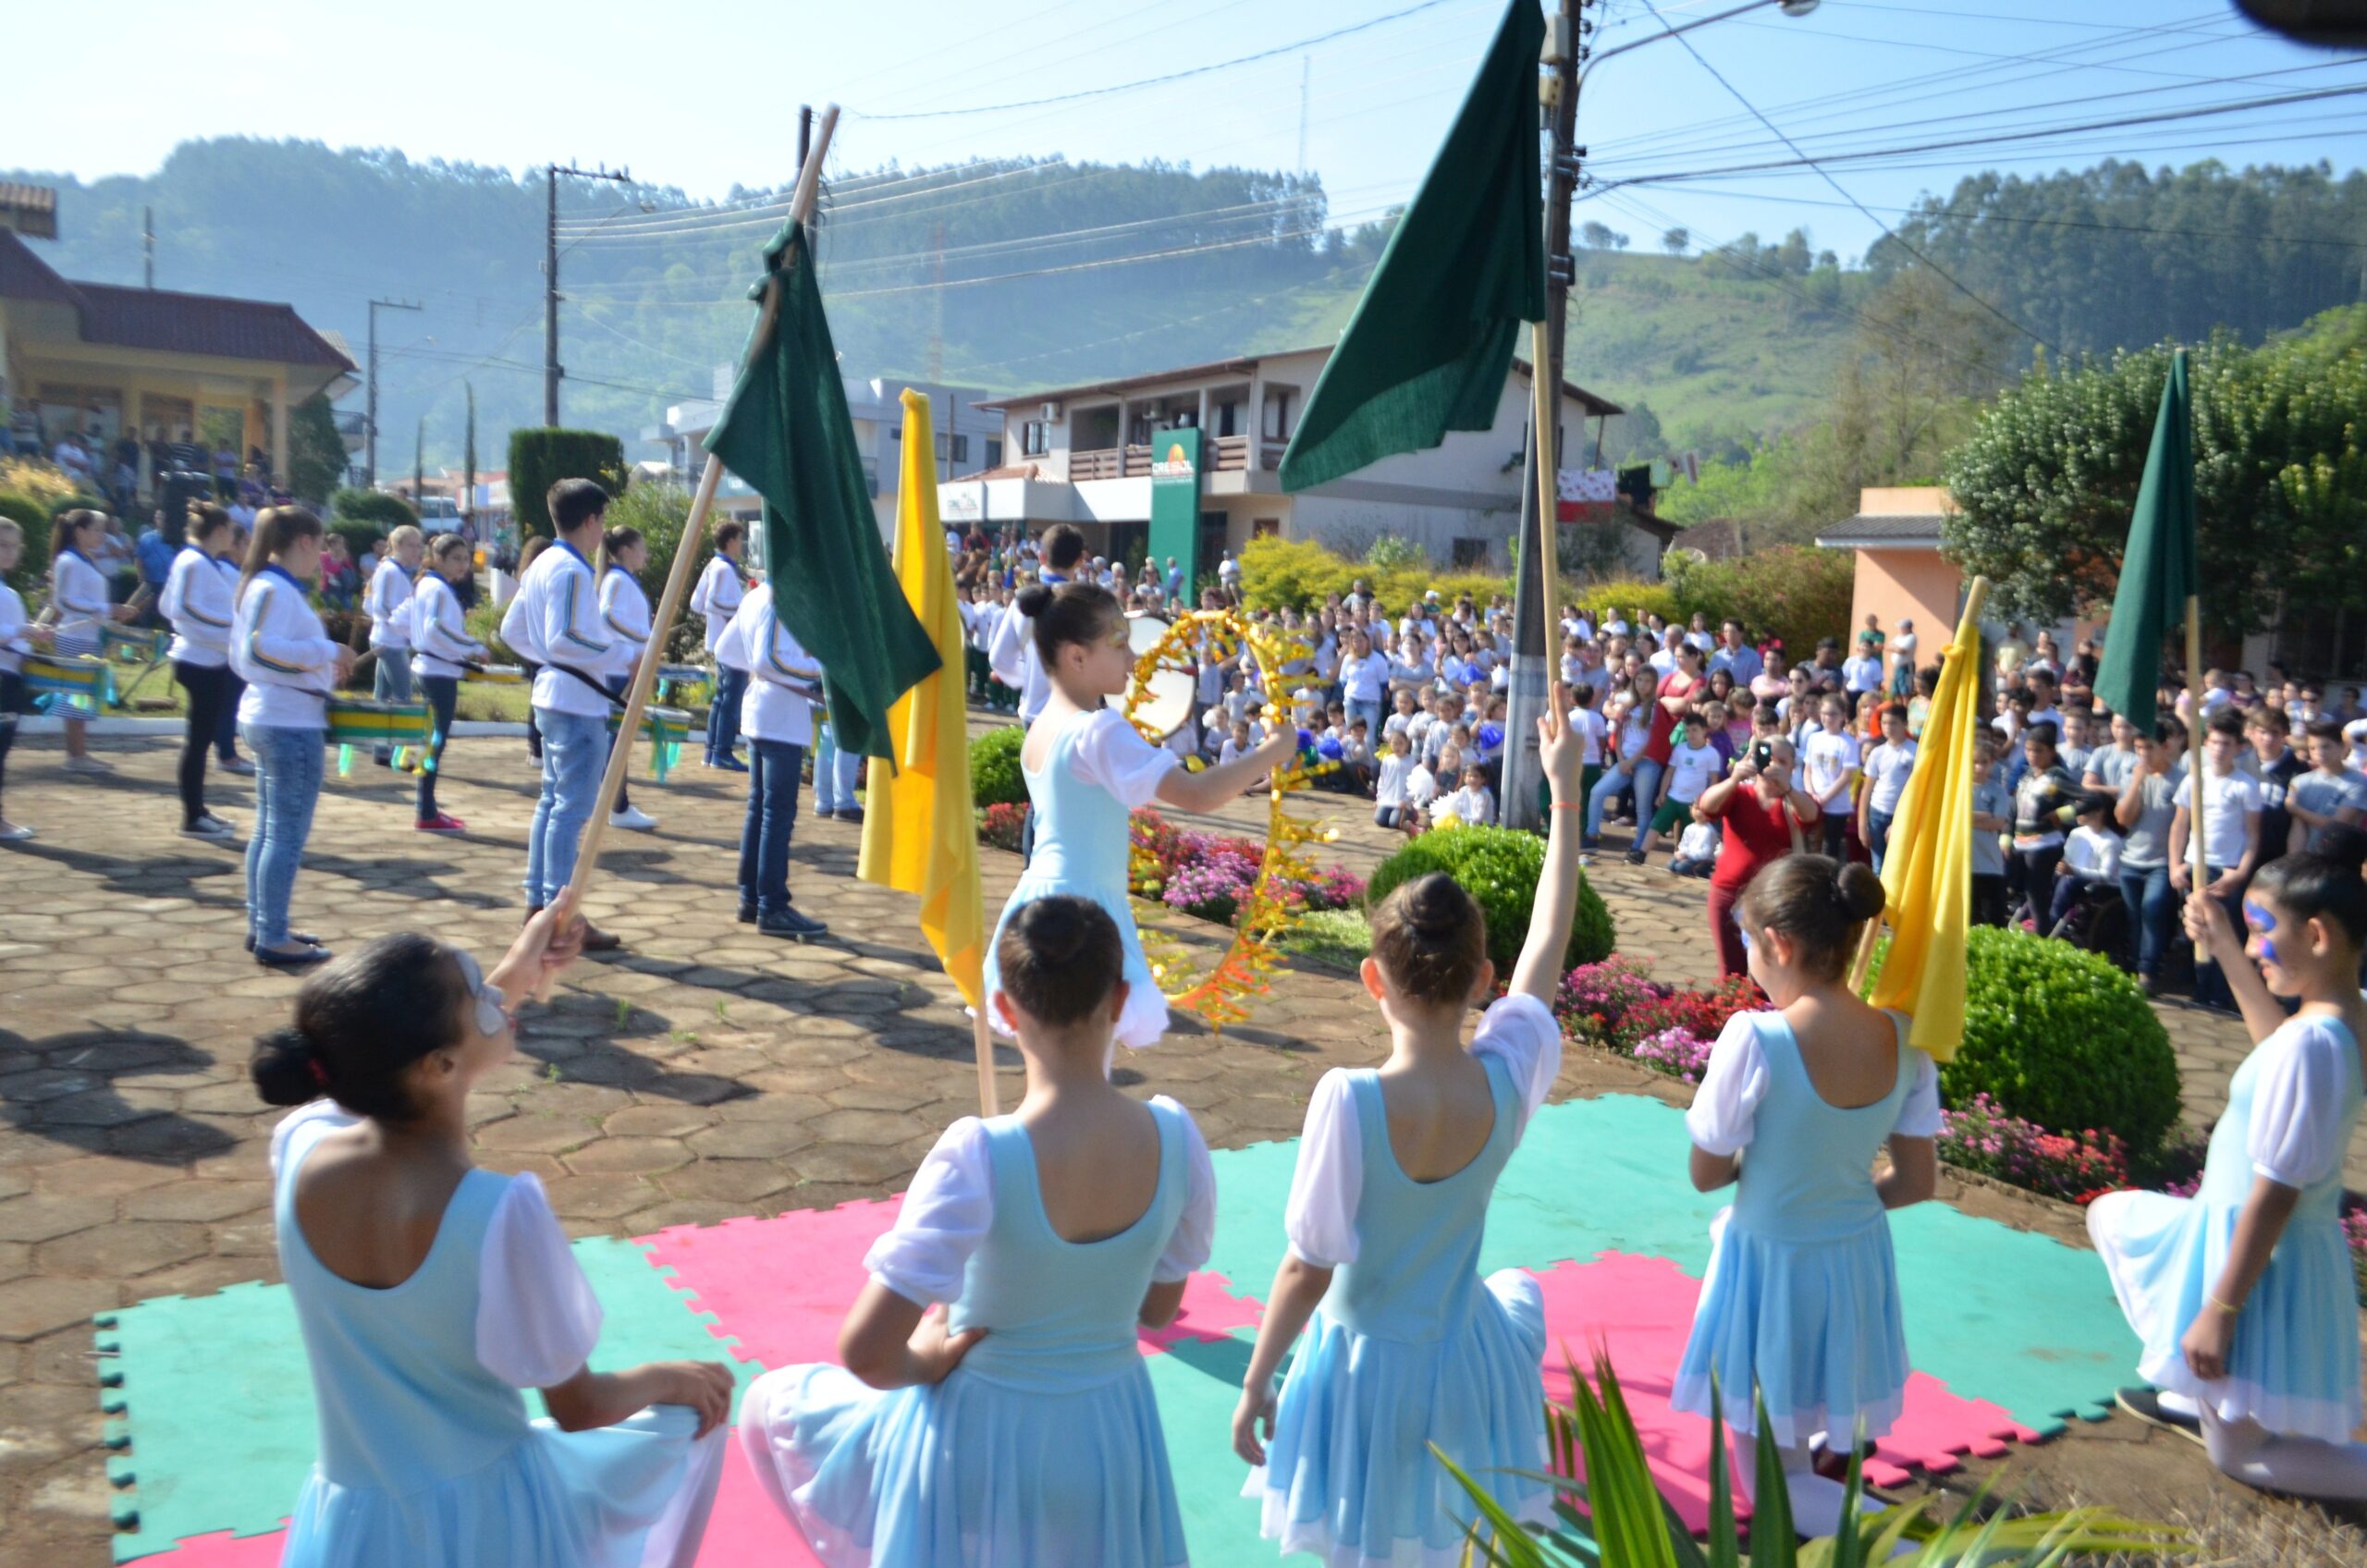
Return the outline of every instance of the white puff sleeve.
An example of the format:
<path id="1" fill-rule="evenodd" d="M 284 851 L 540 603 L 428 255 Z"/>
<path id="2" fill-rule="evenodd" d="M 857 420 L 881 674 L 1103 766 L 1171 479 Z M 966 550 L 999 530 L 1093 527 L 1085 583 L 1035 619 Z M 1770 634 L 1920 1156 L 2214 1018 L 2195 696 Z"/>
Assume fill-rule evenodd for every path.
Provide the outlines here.
<path id="1" fill-rule="evenodd" d="M 1685 1122 L 1693 1145 L 1712 1156 L 1732 1157 L 1748 1146 L 1755 1134 L 1755 1110 L 1769 1090 L 1769 1077 L 1763 1047 L 1753 1013 L 1734 1014 L 1713 1046 L 1704 1075 Z"/>
<path id="2" fill-rule="evenodd" d="M 1914 1080 L 1893 1129 L 1894 1135 L 1920 1138 L 1936 1138 L 1942 1130 L 1941 1106 L 1936 1061 L 1926 1053 L 1916 1051 L 1919 1061 Z"/>
<path id="3" fill-rule="evenodd" d="M 960 1295 L 968 1260 L 982 1243 L 994 1217 L 993 1184 L 987 1127 L 978 1118 L 966 1116 L 951 1124 L 924 1159 L 905 1195 L 896 1225 L 873 1243 L 865 1255 L 865 1267 L 872 1281 L 919 1305 L 950 1303 Z"/>
<path id="4" fill-rule="evenodd" d="M 1130 809 L 1151 802 L 1166 776 L 1182 765 L 1174 753 L 1150 744 L 1119 711 L 1104 708 L 1088 717 L 1071 755 L 1072 773 L 1081 781 L 1104 788 Z"/>
<path id="5" fill-rule="evenodd" d="M 357 1124 L 360 1119 L 325 1097 L 307 1104 L 296 1109 L 277 1122 L 272 1131 L 269 1153 L 270 1170 L 275 1178 L 281 1174 L 300 1143 L 307 1144 L 322 1135 Z"/>
<path id="6" fill-rule="evenodd" d="M 1542 1000 L 1527 994 L 1510 994 L 1490 1005 L 1483 1015 L 1469 1048 L 1474 1056 L 1501 1058 L 1512 1072 L 1521 1103 L 1515 1135 L 1525 1133 L 1527 1121 L 1544 1102 L 1558 1076 L 1562 1060 L 1563 1040 L 1559 1024 Z"/>
<path id="7" fill-rule="evenodd" d="M 1153 1275 L 1154 1282 L 1167 1284 L 1182 1281 L 1206 1263 L 1212 1252 L 1216 1219 L 1216 1181 L 1212 1161 L 1205 1139 L 1186 1109 L 1171 1097 L 1158 1095 L 1150 1103 L 1177 1116 L 1184 1131 L 1187 1184 L 1184 1208 L 1159 1260 Z"/>
<path id="8" fill-rule="evenodd" d="M 1334 1069 L 1318 1081 L 1308 1108 L 1283 1223 L 1291 1252 L 1305 1263 L 1317 1268 L 1335 1268 L 1355 1262 L 1359 1248 L 1355 1226 L 1363 1179 L 1361 1126 L 1349 1072 Z"/>
<path id="9" fill-rule="evenodd" d="M 2324 1178 L 2343 1158 L 2349 1066 L 2343 1058 L 2353 1050 L 2345 1036 L 2321 1021 L 2295 1019 L 2284 1023 L 2259 1049 L 2275 1054 L 2264 1062 L 2256 1084 L 2248 1133 L 2248 1153 L 2256 1173 L 2287 1186 L 2302 1189 Z"/>
<path id="10" fill-rule="evenodd" d="M 564 1382 L 585 1367 L 603 1324 L 600 1305 L 549 1206 L 538 1177 L 527 1172 L 511 1178 L 486 1230 L 482 1247 L 475 1340 L 478 1362 L 491 1374 L 515 1388 L 549 1388 Z"/>

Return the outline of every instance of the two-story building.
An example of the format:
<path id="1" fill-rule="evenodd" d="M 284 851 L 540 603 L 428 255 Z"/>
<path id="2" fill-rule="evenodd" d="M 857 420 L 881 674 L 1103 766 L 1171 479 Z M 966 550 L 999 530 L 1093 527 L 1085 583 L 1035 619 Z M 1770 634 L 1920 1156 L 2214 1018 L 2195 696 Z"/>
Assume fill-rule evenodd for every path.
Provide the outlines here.
<path id="1" fill-rule="evenodd" d="M 930 400 L 936 447 L 934 468 L 939 480 L 981 467 L 995 467 L 1004 462 L 1004 422 L 1000 414 L 982 411 L 978 402 L 984 390 L 889 378 L 843 378 L 843 386 L 866 483 L 884 537 L 892 537 L 903 436 L 902 392 L 909 386 Z M 661 424 L 643 431 L 643 439 L 665 446 L 672 472 L 686 484 L 695 484 L 707 460 L 703 443 L 716 423 L 736 376 L 736 367 L 724 364 L 714 371 L 715 398 L 669 407 Z M 760 498 L 728 470 L 717 490 L 717 504 L 732 515 L 753 520 L 760 510 Z"/>
<path id="2" fill-rule="evenodd" d="M 1514 361 L 1490 430 L 1452 433 L 1436 448 L 1390 457 L 1347 477 L 1290 495 L 1282 490 L 1276 470 L 1331 349 L 1327 346 L 1223 361 L 989 400 L 979 406 L 1001 420 L 1003 459 L 940 486 L 940 508 L 950 525 L 979 524 L 990 532 L 1016 522 L 1033 531 L 1061 521 L 1082 528 L 1093 551 L 1119 559 L 1148 541 L 1154 482 L 1178 476 L 1176 431 L 1197 431 L 1198 571 L 1210 571 L 1220 554 L 1264 535 L 1312 540 L 1357 556 L 1380 536 L 1418 544 L 1439 565 L 1504 569 L 1521 512 L 1531 373 L 1526 361 Z M 1650 579 L 1674 530 L 1623 496 L 1576 525 L 1618 529 L 1628 570 Z M 1598 466 L 1604 423 L 1623 411 L 1617 405 L 1565 381 L 1560 397 L 1565 471 Z"/>

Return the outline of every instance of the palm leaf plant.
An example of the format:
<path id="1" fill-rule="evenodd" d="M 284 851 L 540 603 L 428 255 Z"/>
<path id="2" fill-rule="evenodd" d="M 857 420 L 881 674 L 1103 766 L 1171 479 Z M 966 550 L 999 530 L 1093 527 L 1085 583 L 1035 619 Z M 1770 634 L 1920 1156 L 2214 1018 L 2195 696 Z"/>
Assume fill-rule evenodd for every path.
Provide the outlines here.
<path id="1" fill-rule="evenodd" d="M 2053 1568 L 2075 1558 L 2116 1553 L 2165 1559 L 2189 1554 L 2193 1545 L 2185 1532 L 2097 1507 L 2018 1515 L 1992 1504 L 1992 1482 L 1985 1481 L 1951 1516 L 1939 1516 L 1930 1497 L 1874 1513 L 1861 1513 L 1862 1476 L 1855 1451 L 1847 1466 L 1841 1529 L 1835 1536 L 1800 1543 L 1795 1533 L 1778 1452 L 1772 1444 L 1758 1444 L 1749 1549 L 1742 1549 L 1719 1402 L 1713 1391 L 1707 1539 L 1698 1542 L 1652 1479 L 1640 1438 L 1607 1355 L 1598 1354 L 1591 1381 L 1572 1364 L 1572 1397 L 1567 1406 L 1547 1405 L 1551 1476 L 1531 1476 L 1554 1487 L 1554 1525 L 1526 1526 L 1498 1503 L 1489 1490 L 1433 1446 L 1433 1452 L 1467 1495 L 1475 1511 L 1463 1559 L 1467 1568 L 1866 1568 L 1893 1562 L 1918 1568 Z M 1757 1425 L 1768 1428 L 1762 1398 Z"/>

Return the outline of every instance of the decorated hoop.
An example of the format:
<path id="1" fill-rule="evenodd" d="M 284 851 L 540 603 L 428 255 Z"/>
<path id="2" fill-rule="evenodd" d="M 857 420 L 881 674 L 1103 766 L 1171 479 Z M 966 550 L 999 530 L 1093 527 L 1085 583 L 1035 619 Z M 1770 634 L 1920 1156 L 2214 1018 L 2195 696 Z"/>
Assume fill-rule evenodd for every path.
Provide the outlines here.
<path id="1" fill-rule="evenodd" d="M 1212 969 L 1200 973 L 1176 941 L 1150 926 L 1142 932 L 1152 973 L 1171 1006 L 1192 1011 L 1216 1030 L 1249 1018 L 1251 999 L 1270 990 L 1269 974 L 1282 956 L 1279 941 L 1303 919 L 1303 911 L 1281 890 L 1293 879 L 1312 878 L 1317 869 L 1301 846 L 1337 839 L 1337 831 L 1289 814 L 1286 798 L 1338 766 L 1304 749 L 1299 762 L 1276 769 L 1271 778 L 1266 846 L 1256 878 L 1241 903 L 1229 949 Z M 1294 722 L 1285 707 L 1284 666 L 1312 656 L 1313 645 L 1305 636 L 1257 625 L 1235 610 L 1201 610 L 1179 618 L 1136 658 L 1123 710 L 1130 722 L 1155 745 L 1168 738 L 1145 713 L 1180 673 L 1189 677 L 1204 655 L 1221 659 L 1243 654 L 1255 665 L 1268 699 L 1262 715 L 1269 724 Z"/>

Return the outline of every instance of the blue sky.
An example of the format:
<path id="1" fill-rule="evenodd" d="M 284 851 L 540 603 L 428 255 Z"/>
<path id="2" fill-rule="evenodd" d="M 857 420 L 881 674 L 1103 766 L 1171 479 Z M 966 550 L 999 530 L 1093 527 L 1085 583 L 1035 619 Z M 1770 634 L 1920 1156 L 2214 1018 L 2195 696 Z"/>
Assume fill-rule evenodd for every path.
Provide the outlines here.
<path id="1" fill-rule="evenodd" d="M 1417 0 L 1220 0 L 1127 6 L 1112 0 L 902 0 L 898 5 L 717 0 L 677 10 L 595 0 L 567 7 L 418 0 L 399 7 L 253 0 L 207 23 L 185 7 L 138 1 L 108 7 L 103 34 L 74 6 L 34 6 L 8 25 L 17 57 L 80 65 L 18 75 L 0 121 L 0 162 L 90 177 L 152 171 L 178 140 L 218 133 L 303 138 L 515 168 L 554 158 L 606 162 L 704 198 L 789 177 L 797 103 L 836 99 L 849 109 L 830 161 L 840 171 L 1018 153 L 1290 168 L 1299 164 L 1304 73 L 1306 165 L 1324 178 L 1335 220 L 1374 214 L 1416 184 L 1499 16 L 1502 0 L 1442 0 L 1338 39 L 1167 84 L 1048 105 L 906 120 L 886 116 L 1012 104 L 1211 65 L 1409 9 Z M 2116 156 L 2181 165 L 2201 158 L 2357 166 L 2367 145 L 2367 97 L 2341 97 L 2068 135 L 2058 128 L 2088 121 L 2180 113 L 2227 101 L 2367 85 L 2367 63 L 2265 36 L 2222 0 L 1826 0 L 1805 19 L 1766 9 L 1692 34 L 1704 58 L 1781 129 L 1820 156 L 2043 129 L 2045 138 L 1946 148 L 1883 165 L 1830 164 L 1844 190 L 1881 218 L 1983 167 L 2036 174 Z M 1793 155 L 1676 42 L 1663 41 L 1606 63 L 1584 93 L 1580 136 L 1601 177 L 1667 176 Z M 1818 246 L 1855 257 L 1879 231 L 1811 169 L 1609 190 L 1578 209 L 1650 246 L 1672 224 L 1708 242 L 1806 225 Z M 1735 0 L 1604 0 L 1600 44 L 1620 44 L 1659 31 L 1650 5 L 1674 19 L 1730 9 Z"/>

